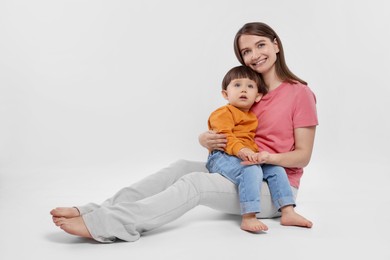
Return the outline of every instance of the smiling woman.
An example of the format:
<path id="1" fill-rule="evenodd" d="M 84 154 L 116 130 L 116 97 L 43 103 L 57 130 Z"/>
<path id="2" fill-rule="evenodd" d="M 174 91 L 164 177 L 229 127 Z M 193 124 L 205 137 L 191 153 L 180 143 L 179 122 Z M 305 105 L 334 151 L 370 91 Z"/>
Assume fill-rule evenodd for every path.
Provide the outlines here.
<path id="1" fill-rule="evenodd" d="M 270 176 L 287 181 L 286 196 L 271 202 L 270 196 L 273 192 L 257 173 L 252 174 L 254 182 L 258 184 L 254 192 L 261 202 L 261 211 L 255 197 L 251 204 L 257 204 L 256 209 L 250 206 L 251 222 L 243 221 L 241 227 L 246 230 L 254 231 L 267 230 L 267 227 L 254 218 L 269 218 L 282 216 L 280 224 L 311 227 L 312 223 L 294 212 L 293 207 L 303 172 L 302 168 L 308 164 L 313 148 L 315 128 L 318 123 L 316 112 L 315 96 L 307 86 L 303 84 L 288 70 L 284 60 L 281 42 L 271 28 L 262 23 L 245 24 L 238 32 L 234 42 L 237 57 L 242 64 L 253 70 L 250 82 L 238 82 L 246 87 L 261 82 L 255 79 L 260 75 L 265 81 L 265 85 L 269 92 L 257 103 L 251 109 L 261 122 L 254 131 L 256 145 L 263 150 L 258 157 L 259 162 L 272 169 L 278 169 L 279 174 L 272 170 Z M 205 163 L 180 160 L 129 187 L 124 188 L 100 205 L 92 203 L 77 207 L 77 211 L 66 208 L 56 208 L 51 211 L 54 223 L 68 233 L 84 237 L 89 237 L 101 242 L 112 242 L 118 239 L 133 241 L 138 240 L 143 232 L 156 228 L 176 219 L 191 209 L 199 205 L 203 205 L 229 213 L 240 214 L 249 210 L 245 207 L 241 207 L 236 185 L 219 174 L 206 174 Z M 227 141 L 225 135 L 212 132 L 206 132 L 200 136 L 199 142 L 210 151 L 224 150 Z M 256 159 L 241 149 L 237 155 L 240 159 L 249 160 L 248 164 L 252 164 Z M 264 41 L 268 51 L 263 52 L 263 47 L 260 41 Z M 259 96 L 253 95 L 251 102 L 255 101 Z M 273 32 L 270 37 L 266 32 Z M 244 52 L 245 58 L 241 57 Z"/>
<path id="2" fill-rule="evenodd" d="M 248 66 L 262 75 L 270 91 L 278 87 L 281 81 L 286 81 L 290 83 L 297 81 L 307 86 L 307 83 L 292 73 L 286 64 L 284 52 L 282 43 L 279 37 L 271 27 L 263 23 L 249 23 L 240 29 L 236 35 L 234 41 L 234 49 L 236 56 L 240 63 Z M 278 75 L 280 81 L 275 82 L 271 82 L 274 74 Z"/>
<path id="3" fill-rule="evenodd" d="M 242 46 L 240 52 L 243 59 L 244 63 L 249 65 L 252 69 L 258 72 L 263 74 L 269 72 L 270 69 L 275 69 L 274 65 L 277 59 L 276 55 L 279 51 L 278 43 L 275 38 L 273 41 L 265 37 L 252 35 L 242 35 L 239 40 L 239 45 Z"/>
<path id="4" fill-rule="evenodd" d="M 389 62 L 390 58 L 389 1 L 382 0 L 362 1 L 299 1 L 191 1 L 173 0 L 167 1 L 20 0 L 0 2 L 0 218 L 2 235 L 0 239 L 0 259 L 78 259 L 83 254 L 95 259 L 128 257 L 130 246 L 132 258 L 197 260 L 204 258 L 234 259 L 259 257 L 264 258 L 294 258 L 291 252 L 297 252 L 302 259 L 332 259 L 336 253 L 343 258 L 390 259 L 388 247 L 390 228 L 388 204 L 390 128 L 390 118 L 385 111 L 390 111 Z M 77 206 L 93 200 L 99 204 L 122 187 L 128 186 L 128 204 L 147 210 L 151 200 L 134 201 L 151 195 L 157 185 L 162 190 L 179 178 L 178 184 L 192 180 L 193 189 L 198 189 L 198 181 L 208 177 L 204 164 L 209 151 L 199 145 L 197 137 L 207 129 L 207 119 L 211 111 L 227 103 L 220 95 L 220 81 L 228 69 L 239 64 L 232 47 L 235 34 L 246 22 L 256 21 L 260 18 L 275 29 L 282 41 L 285 56 L 289 69 L 307 82 L 317 97 L 317 106 L 322 125 L 317 128 L 313 156 L 301 179 L 296 210 L 315 222 L 314 229 L 288 228 L 279 225 L 278 219 L 260 219 L 270 228 L 268 234 L 254 235 L 240 231 L 240 205 L 233 185 L 216 174 L 196 205 L 204 205 L 212 207 L 196 207 L 180 218 L 172 210 L 172 222 L 145 234 L 144 226 L 130 217 L 122 225 L 140 230 L 142 243 L 122 244 L 100 247 L 66 233 L 51 222 L 48 212 L 56 206 Z M 267 134 L 266 123 L 281 119 L 289 105 L 282 103 L 272 110 L 271 101 L 292 93 L 283 91 L 291 85 L 284 84 L 262 97 L 259 114 L 261 133 Z M 259 136 L 267 150 L 285 141 L 285 136 Z M 260 196 L 263 201 L 260 217 L 267 217 L 272 205 L 265 185 Z M 178 193 L 176 197 L 169 196 L 153 209 L 163 214 L 165 206 L 188 193 Z M 176 163 L 160 171 L 177 157 L 202 162 L 197 169 L 194 162 Z M 117 222 L 102 217 L 100 226 L 116 226 Z M 186 170 L 205 172 L 183 178 Z M 158 170 L 161 178 L 144 178 Z M 73 207 L 68 216 L 79 216 L 79 212 Z M 369 223 L 369 228 L 361 229 L 362 219 L 364 223 Z M 233 205 L 230 212 L 238 215 L 223 214 Z M 324 245 L 333 250 L 323 250 Z M 301 166 L 308 163 L 302 159 Z"/>

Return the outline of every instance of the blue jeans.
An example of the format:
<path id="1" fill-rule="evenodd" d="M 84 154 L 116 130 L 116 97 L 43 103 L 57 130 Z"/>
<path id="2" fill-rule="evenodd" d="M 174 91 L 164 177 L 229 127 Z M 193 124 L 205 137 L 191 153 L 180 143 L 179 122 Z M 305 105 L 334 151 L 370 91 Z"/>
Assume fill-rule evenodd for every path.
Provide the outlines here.
<path id="1" fill-rule="evenodd" d="M 238 157 L 227 154 L 221 151 L 213 151 L 209 156 L 206 166 L 210 173 L 219 173 L 231 181 L 238 186 L 241 210 L 241 214 L 254 213 L 261 212 L 260 194 L 261 184 L 264 179 L 268 184 L 270 190 L 273 203 L 278 210 L 282 207 L 289 205 L 295 206 L 295 202 L 287 176 L 287 175 L 283 167 L 279 166 L 266 164 L 260 165 L 248 165 L 250 166 L 241 165 L 242 160 Z"/>

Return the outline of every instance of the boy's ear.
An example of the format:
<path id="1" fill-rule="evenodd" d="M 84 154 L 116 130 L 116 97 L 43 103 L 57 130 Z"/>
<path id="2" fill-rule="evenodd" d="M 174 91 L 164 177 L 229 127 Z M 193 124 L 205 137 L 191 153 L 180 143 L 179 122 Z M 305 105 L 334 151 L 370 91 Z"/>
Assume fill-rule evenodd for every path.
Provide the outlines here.
<path id="1" fill-rule="evenodd" d="M 263 96 L 263 94 L 259 93 L 258 93 L 255 100 L 256 103 L 260 101 Z"/>
<path id="2" fill-rule="evenodd" d="M 222 90 L 221 93 L 223 97 L 227 100 L 228 100 L 228 95 L 226 90 Z"/>

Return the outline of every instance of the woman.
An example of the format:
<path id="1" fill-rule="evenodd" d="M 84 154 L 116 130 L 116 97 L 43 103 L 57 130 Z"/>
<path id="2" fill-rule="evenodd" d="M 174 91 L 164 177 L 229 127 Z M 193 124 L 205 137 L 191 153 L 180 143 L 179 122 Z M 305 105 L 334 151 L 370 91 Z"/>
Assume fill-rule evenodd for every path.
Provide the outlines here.
<path id="1" fill-rule="evenodd" d="M 203 162 L 179 161 L 129 187 L 124 188 L 111 198 L 100 205 L 91 203 L 84 206 L 73 208 L 56 208 L 51 211 L 54 223 L 68 233 L 79 236 L 92 238 L 101 242 L 112 242 L 118 239 L 132 241 L 139 239 L 141 233 L 158 227 L 176 219 L 191 209 L 199 205 L 204 205 L 224 212 L 240 215 L 239 201 L 236 186 L 230 181 L 218 174 L 208 174 Z M 303 173 L 303 168 L 309 163 L 313 147 L 316 127 L 318 123 L 315 104 L 315 97 L 304 81 L 295 76 L 288 68 L 285 62 L 282 44 L 276 33 L 267 25 L 263 23 L 250 23 L 245 25 L 237 32 L 234 42 L 235 53 L 240 62 L 261 74 L 268 88 L 268 93 L 252 110 L 261 120 L 256 133 L 256 142 L 259 148 L 271 153 L 262 163 L 278 165 L 285 167 L 295 198 L 298 191 L 300 179 Z M 226 143 L 225 136 L 211 132 L 207 132 L 199 136 L 200 143 L 209 150 L 223 149 Z M 268 186 L 263 182 L 261 198 L 263 211 L 257 217 L 262 218 L 268 218 L 277 217 L 281 215 L 272 205 Z M 293 225 L 309 227 L 308 220 L 298 215 L 281 220 L 282 225 Z"/>

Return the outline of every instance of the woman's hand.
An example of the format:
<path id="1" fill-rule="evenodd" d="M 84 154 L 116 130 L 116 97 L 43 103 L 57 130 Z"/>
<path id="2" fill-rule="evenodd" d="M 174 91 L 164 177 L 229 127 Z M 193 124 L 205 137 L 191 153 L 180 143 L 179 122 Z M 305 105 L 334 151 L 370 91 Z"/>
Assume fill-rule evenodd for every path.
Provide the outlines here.
<path id="1" fill-rule="evenodd" d="M 212 130 L 206 132 L 199 135 L 199 143 L 210 151 L 215 150 L 219 150 L 224 151 L 225 147 L 226 147 L 227 139 L 225 135 L 223 134 L 219 134 L 214 131 L 210 131 Z"/>

